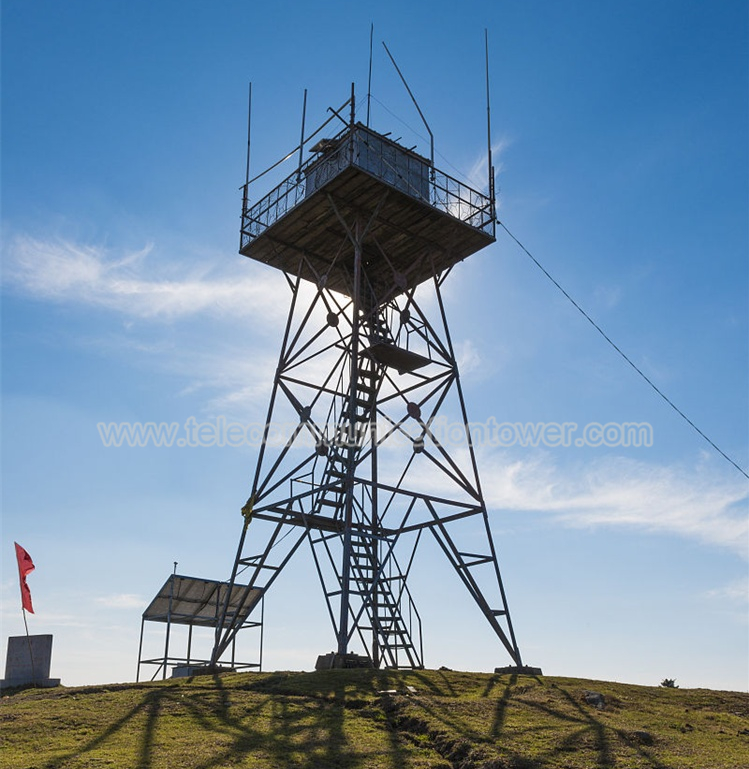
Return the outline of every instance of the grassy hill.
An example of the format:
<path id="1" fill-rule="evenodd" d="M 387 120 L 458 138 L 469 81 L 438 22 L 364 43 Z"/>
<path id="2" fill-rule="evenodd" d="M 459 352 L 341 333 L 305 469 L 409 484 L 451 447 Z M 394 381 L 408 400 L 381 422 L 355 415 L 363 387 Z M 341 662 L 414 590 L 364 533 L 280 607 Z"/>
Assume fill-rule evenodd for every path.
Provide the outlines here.
<path id="1" fill-rule="evenodd" d="M 117 769 L 221 769 L 225 767 L 352 769 L 438 768 L 443 769 L 525 769 L 551 767 L 590 769 L 617 767 L 721 769 L 749 768 L 749 694 L 649 687 L 566 678 L 496 675 L 443 671 L 385 671 L 355 670 L 308 673 L 255 673 L 171 680 L 153 683 L 22 691 L 0 699 L 0 766 L 15 769 L 110 767 Z M 590 693 L 603 694 L 603 703 Z"/>

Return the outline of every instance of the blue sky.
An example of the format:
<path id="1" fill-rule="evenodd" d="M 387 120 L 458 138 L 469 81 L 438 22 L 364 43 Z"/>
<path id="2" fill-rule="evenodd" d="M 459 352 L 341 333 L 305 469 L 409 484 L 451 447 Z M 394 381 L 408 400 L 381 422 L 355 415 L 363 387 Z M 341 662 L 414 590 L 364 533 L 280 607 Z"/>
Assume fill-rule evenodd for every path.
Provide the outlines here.
<path id="1" fill-rule="evenodd" d="M 134 679 L 141 612 L 178 561 L 180 573 L 219 579 L 228 577 L 256 458 L 253 447 L 105 448 L 96 429 L 98 422 L 254 421 L 265 412 L 288 295 L 281 275 L 237 255 L 240 192 L 245 163 L 247 82 L 253 81 L 253 170 L 267 167 L 297 144 L 303 88 L 309 88 L 308 126 L 323 121 L 326 108 L 343 103 L 354 80 L 360 99 L 366 92 L 370 21 L 375 25 L 372 125 L 428 152 L 421 123 L 379 43 L 387 41 L 435 133 L 438 167 L 481 184 L 486 149 L 482 30 L 490 30 L 493 132 L 500 218 L 659 388 L 744 469 L 748 467 L 749 12 L 744 1 L 514 2 L 301 3 L 67 2 L 6 0 L 2 7 L 2 635 L 23 633 L 13 549 L 17 539 L 38 565 L 29 580 L 37 614 L 28 618 L 31 632 L 54 633 L 53 674 L 68 684 Z M 479 451 L 480 468 L 518 639 L 526 661 L 554 674 L 656 684 L 666 676 L 683 685 L 747 690 L 747 480 L 713 450 L 625 364 L 501 230 L 496 243 L 455 268 L 446 286 L 446 300 L 472 422 L 648 422 L 654 430 L 652 447 L 486 447 Z M 435 552 L 425 550 L 413 578 L 424 621 L 427 665 L 486 671 L 508 659 Z M 266 668 L 309 669 L 334 643 L 308 555 L 298 556 L 266 601 Z"/>

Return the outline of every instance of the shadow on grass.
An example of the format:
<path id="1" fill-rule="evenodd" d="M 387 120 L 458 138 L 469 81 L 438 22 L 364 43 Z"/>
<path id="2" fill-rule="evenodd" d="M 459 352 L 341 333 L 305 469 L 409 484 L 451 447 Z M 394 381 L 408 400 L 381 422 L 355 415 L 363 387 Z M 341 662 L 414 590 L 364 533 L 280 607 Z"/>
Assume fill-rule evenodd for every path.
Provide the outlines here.
<path id="1" fill-rule="evenodd" d="M 168 693 L 164 690 L 155 690 L 145 693 L 142 700 L 103 732 L 78 749 L 51 759 L 44 765 L 45 769 L 61 769 L 72 759 L 96 750 L 101 747 L 110 739 L 126 728 L 143 713 L 145 713 L 145 721 L 141 743 L 139 766 L 148 767 L 155 725 L 161 705 L 161 700 Z"/>
<path id="2" fill-rule="evenodd" d="M 180 749 L 190 751 L 189 765 L 195 769 L 212 769 L 257 758 L 258 766 L 313 768 L 364 769 L 372 764 L 373 753 L 388 766 L 397 769 L 405 765 L 407 759 L 398 735 L 382 723 L 372 746 L 372 713 L 366 709 L 375 704 L 371 677 L 352 687 L 349 679 L 333 675 L 304 678 L 299 687 L 289 685 L 288 677 L 272 677 L 229 690 L 218 675 L 203 682 L 193 680 L 184 686 L 157 687 L 145 691 L 140 701 L 101 733 L 76 748 L 43 764 L 44 769 L 61 769 L 80 759 L 95 760 L 97 751 L 106 749 L 119 751 L 118 766 L 151 769 L 156 766 L 180 766 L 180 757 L 172 758 Z M 357 718 L 366 723 L 370 741 L 357 738 Z M 200 741 L 195 732 L 202 732 L 206 739 Z M 180 717 L 182 725 L 175 725 L 174 716 Z M 190 739 L 185 739 L 184 729 L 189 729 Z M 360 698 L 367 691 L 369 702 Z M 294 693 L 300 687 L 304 693 Z M 182 730 L 182 738 L 175 730 Z"/>
<path id="3" fill-rule="evenodd" d="M 415 698 L 402 706 L 399 714 L 403 723 L 428 732 L 435 743 L 455 745 L 457 740 L 466 740 L 473 746 L 466 757 L 452 763 L 456 766 L 502 766 L 530 769 L 566 764 L 565 758 L 577 753 L 591 769 L 611 769 L 616 766 L 628 766 L 628 761 L 636 760 L 638 766 L 654 769 L 669 769 L 669 765 L 662 761 L 633 735 L 610 725 L 602 714 L 579 701 L 569 692 L 559 687 L 547 688 L 540 678 L 533 677 L 541 689 L 528 685 L 529 677 L 513 675 L 508 678 L 498 676 L 490 678 L 475 702 L 478 707 L 488 699 L 495 700 L 490 726 L 484 716 L 469 708 L 462 710 L 445 707 L 429 698 Z M 540 702 L 535 699 L 540 690 L 551 694 L 548 702 Z M 429 689 L 441 697 L 446 696 L 446 691 L 433 685 Z M 495 764 L 487 757 L 486 749 L 496 751 Z M 446 758 L 453 759 L 449 752 L 443 752 Z M 535 690 L 534 694 L 525 696 L 530 690 Z M 540 719 L 532 718 L 534 712 Z"/>
<path id="4" fill-rule="evenodd" d="M 542 713 L 547 716 L 551 724 L 527 728 L 527 732 L 540 732 L 559 727 L 564 722 L 574 729 L 551 748 L 537 755 L 530 761 L 515 752 L 511 752 L 511 758 L 518 766 L 539 767 L 557 763 L 558 756 L 584 750 L 589 750 L 592 743 L 592 751 L 595 756 L 595 764 L 590 764 L 597 769 L 611 769 L 617 765 L 617 759 L 612 749 L 612 737 L 622 741 L 629 750 L 637 754 L 642 765 L 656 769 L 670 769 L 661 761 L 634 738 L 623 731 L 606 724 L 602 718 L 578 701 L 565 689 L 556 686 L 553 691 L 558 692 L 567 708 L 526 700 L 521 701 L 522 706 Z M 491 735 L 500 742 L 508 706 L 512 696 L 512 688 L 518 677 L 513 676 L 498 701 Z"/>
<path id="5" fill-rule="evenodd" d="M 580 728 L 566 737 L 549 755 L 555 755 L 580 749 L 587 741 L 592 740 L 597 757 L 597 768 L 608 769 L 616 765 L 616 759 L 612 751 L 612 736 L 620 739 L 631 750 L 639 754 L 640 759 L 653 769 L 669 769 L 669 767 L 624 732 L 608 725 L 590 709 L 585 707 L 566 690 L 559 687 L 556 689 L 571 707 L 573 714 L 563 713 L 557 709 L 545 707 L 538 703 L 534 704 L 537 708 L 554 717 L 581 724 Z"/>
<path id="6" fill-rule="evenodd" d="M 412 745 L 438 753 L 453 766 L 478 767 L 489 759 L 489 748 L 496 758 L 496 764 L 528 769 L 558 766 L 575 753 L 592 769 L 610 769 L 633 761 L 649 769 L 670 769 L 633 735 L 609 724 L 605 715 L 578 700 L 573 691 L 516 676 L 489 678 L 483 690 L 453 708 L 449 701 L 461 700 L 449 678 L 409 670 L 407 677 L 387 671 L 322 671 L 318 673 L 249 676 L 227 682 L 217 675 L 170 686 L 158 685 L 132 693 L 141 698 L 105 730 L 74 749 L 41 765 L 45 769 L 56 769 L 101 760 L 105 751 L 118 758 L 118 768 L 154 769 L 158 766 L 189 766 L 195 769 L 216 769 L 232 764 L 315 769 L 367 769 L 374 765 L 400 769 L 413 759 Z M 419 682 L 422 693 L 415 696 L 377 694 L 402 686 L 405 680 Z"/>

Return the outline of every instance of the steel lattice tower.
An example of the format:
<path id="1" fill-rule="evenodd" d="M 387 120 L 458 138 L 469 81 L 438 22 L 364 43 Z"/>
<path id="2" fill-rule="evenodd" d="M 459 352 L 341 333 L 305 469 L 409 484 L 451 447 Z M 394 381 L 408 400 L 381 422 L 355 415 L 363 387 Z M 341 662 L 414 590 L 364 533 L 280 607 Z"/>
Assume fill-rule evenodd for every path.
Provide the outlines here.
<path id="1" fill-rule="evenodd" d="M 292 296 L 251 493 L 242 511 L 244 519 L 231 582 L 241 574 L 248 590 L 267 591 L 303 542 L 310 546 L 336 638 L 336 652 L 324 662 L 332 667 L 359 665 L 423 668 L 421 622 L 407 580 L 421 537 L 431 534 L 517 667 L 521 664 L 481 488 L 456 361 L 440 291 L 454 264 L 495 241 L 494 184 L 486 196 L 436 169 L 430 160 L 355 121 L 353 86 L 350 100 L 331 114 L 344 125 L 338 134 L 312 145 L 310 156 L 290 177 L 253 205 L 244 187 L 240 253 L 283 271 Z M 226 606 L 219 621 L 212 661 L 216 665 L 238 631 L 237 619 Z M 464 443 L 455 449 L 438 433 L 439 415 L 449 412 L 461 426 Z"/>

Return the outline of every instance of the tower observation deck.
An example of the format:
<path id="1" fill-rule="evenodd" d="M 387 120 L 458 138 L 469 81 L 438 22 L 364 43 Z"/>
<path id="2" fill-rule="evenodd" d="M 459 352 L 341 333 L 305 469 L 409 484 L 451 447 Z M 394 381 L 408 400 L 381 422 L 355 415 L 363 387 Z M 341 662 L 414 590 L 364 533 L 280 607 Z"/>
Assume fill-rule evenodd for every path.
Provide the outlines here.
<path id="1" fill-rule="evenodd" d="M 292 295 L 251 490 L 242 510 L 243 523 L 230 583 L 241 579 L 245 590 L 265 595 L 300 546 L 309 544 L 335 636 L 335 650 L 319 658 L 318 666 L 424 667 L 420 617 L 409 576 L 423 537 L 432 537 L 516 667 L 522 668 L 479 478 L 471 433 L 441 292 L 442 284 L 455 264 L 494 242 L 496 217 L 491 168 L 488 196 L 435 168 L 432 160 L 355 120 L 353 87 L 350 99 L 300 145 L 298 168 L 257 202 L 250 202 L 249 182 L 244 186 L 239 253 L 282 271 Z M 218 621 L 212 663 L 216 666 L 246 619 L 226 602 Z M 463 439 L 438 434 L 439 415 L 451 416 Z M 320 139 L 317 134 L 334 119 L 343 125 L 337 134 Z M 448 607 L 443 607 L 445 628 L 451 625 Z M 303 148 L 309 143 L 310 156 L 303 161 Z M 278 436 L 280 424 L 290 429 Z"/>
<path id="2" fill-rule="evenodd" d="M 373 216 L 362 254 L 362 265 L 367 277 L 366 285 L 379 304 L 445 270 L 494 241 L 495 221 L 492 199 L 432 166 L 430 160 L 357 122 L 344 128 L 336 137 L 320 141 L 312 147 L 312 157 L 259 201 L 243 208 L 240 253 L 289 273 L 352 297 L 354 289 L 354 258 L 351 249 L 341 253 L 341 241 L 346 239 L 346 223 L 363 214 Z"/>

